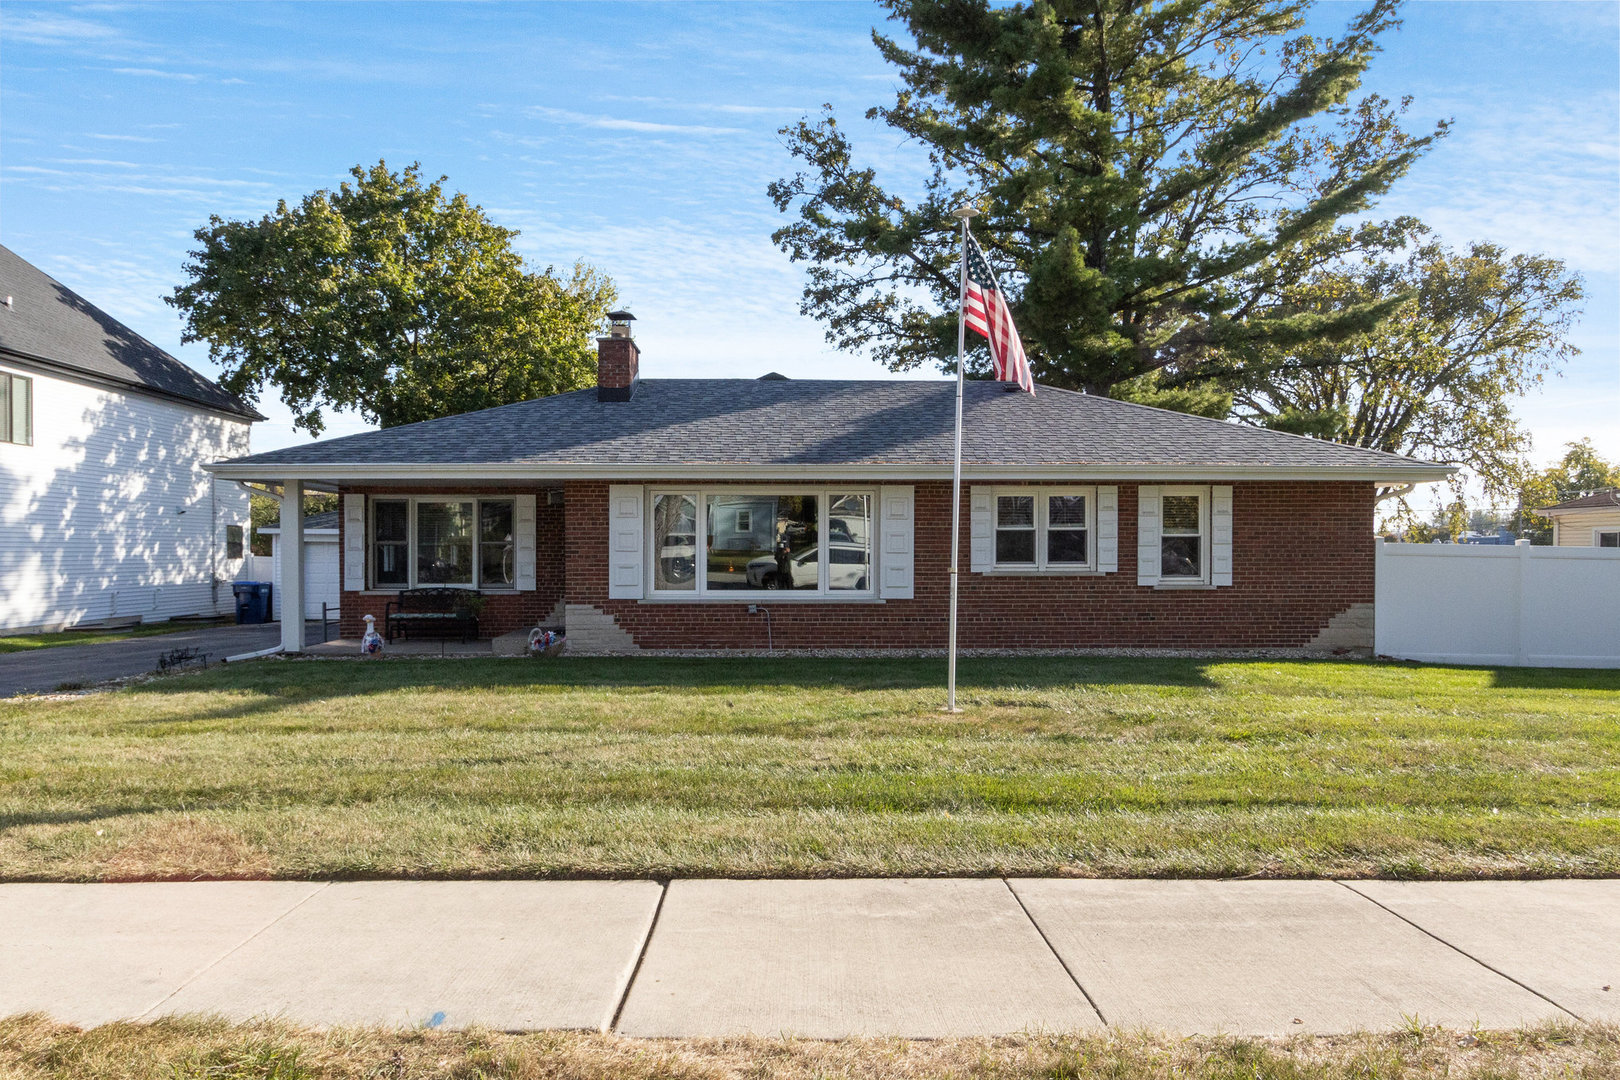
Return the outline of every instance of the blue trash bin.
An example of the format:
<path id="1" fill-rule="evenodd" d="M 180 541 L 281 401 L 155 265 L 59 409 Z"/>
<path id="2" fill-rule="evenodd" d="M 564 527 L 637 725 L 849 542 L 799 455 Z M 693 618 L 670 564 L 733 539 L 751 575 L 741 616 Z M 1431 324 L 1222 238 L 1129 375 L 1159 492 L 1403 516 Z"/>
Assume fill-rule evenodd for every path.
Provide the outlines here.
<path id="1" fill-rule="evenodd" d="M 264 582 L 241 581 L 233 583 L 233 593 L 236 603 L 236 624 L 258 624 L 271 622 L 272 607 L 271 603 L 272 583 Z"/>

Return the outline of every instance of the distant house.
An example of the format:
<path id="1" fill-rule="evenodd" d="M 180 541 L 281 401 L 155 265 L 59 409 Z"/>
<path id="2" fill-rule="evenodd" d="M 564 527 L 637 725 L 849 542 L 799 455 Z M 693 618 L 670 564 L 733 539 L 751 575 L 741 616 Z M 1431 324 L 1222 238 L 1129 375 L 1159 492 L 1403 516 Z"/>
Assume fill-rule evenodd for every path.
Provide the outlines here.
<path id="1" fill-rule="evenodd" d="M 241 565 L 249 522 L 249 494 L 233 481 L 213 479 L 202 466 L 213 459 L 248 452 L 250 423 L 263 418 L 254 410 L 9 250 L 0 246 L 0 630 L 32 630 L 111 622 L 159 621 L 182 615 L 225 613 L 232 610 L 231 582 Z"/>
<path id="2" fill-rule="evenodd" d="M 327 617 L 335 617 L 339 609 L 341 588 L 338 553 L 339 527 L 338 512 L 333 511 L 311 515 L 304 520 L 303 601 L 306 618 L 317 620 Z M 258 533 L 272 538 L 269 579 L 274 586 L 272 592 L 273 618 L 280 619 L 282 593 L 281 578 L 283 561 L 280 553 L 281 531 L 279 526 L 259 527 Z"/>
<path id="3" fill-rule="evenodd" d="M 1620 548 L 1620 489 L 1609 489 L 1556 504 L 1538 511 L 1541 515 L 1552 518 L 1554 523 L 1553 545 L 1564 547 L 1599 547 Z"/>
<path id="4" fill-rule="evenodd" d="M 217 462 L 215 476 L 283 486 L 285 508 L 309 488 L 340 493 L 339 550 L 343 635 L 352 637 L 400 591 L 430 585 L 483 592 L 480 630 L 490 636 L 561 621 L 574 652 L 655 649 L 941 649 L 946 639 L 955 387 L 948 381 L 639 378 L 639 351 L 622 316 L 599 343 L 597 388 Z M 1033 397 L 979 380 L 966 384 L 961 530 L 961 642 L 968 648 L 1370 648 L 1375 565 L 1374 513 L 1377 487 L 1445 479 L 1453 468 L 1358 448 L 1042 386 Z M 282 545 L 283 581 L 301 583 L 305 544 Z M 282 621 L 284 647 L 302 649 L 302 624 Z"/>

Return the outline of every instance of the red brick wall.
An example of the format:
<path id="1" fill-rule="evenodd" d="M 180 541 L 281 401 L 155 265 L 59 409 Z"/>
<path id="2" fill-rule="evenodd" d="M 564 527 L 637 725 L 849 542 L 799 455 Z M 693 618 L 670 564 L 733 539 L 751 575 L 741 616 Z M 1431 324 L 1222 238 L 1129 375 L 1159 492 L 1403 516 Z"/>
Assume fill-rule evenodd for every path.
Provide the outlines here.
<path id="1" fill-rule="evenodd" d="M 988 577 L 968 571 L 968 484 L 963 488 L 959 641 L 962 648 L 1162 647 L 1167 648 L 1297 647 L 1307 644 L 1333 616 L 1356 604 L 1374 601 L 1374 487 L 1371 483 L 1289 482 L 1234 484 L 1233 586 L 1210 590 L 1157 590 L 1136 585 L 1136 483 L 1119 482 L 1119 572 L 1089 577 Z M 777 648 L 943 647 L 946 642 L 949 551 L 949 483 L 917 484 L 915 599 L 876 604 L 767 602 Z M 590 604 L 611 614 L 642 648 L 763 648 L 766 642 L 765 619 L 746 612 L 746 604 L 657 604 L 607 599 L 607 484 L 572 481 L 565 486 L 567 603 Z"/>
<path id="2" fill-rule="evenodd" d="M 598 339 L 598 368 L 597 385 L 602 388 L 617 389 L 628 388 L 636 382 L 639 372 L 639 350 L 633 339 L 605 337 Z"/>
<path id="3" fill-rule="evenodd" d="M 547 488 L 521 485 L 492 485 L 470 488 L 457 485 L 450 493 L 455 495 L 494 496 L 533 493 L 537 495 L 536 590 L 532 592 L 488 591 L 486 607 L 480 616 L 480 632 L 487 637 L 533 626 L 546 621 L 562 596 L 565 580 L 563 557 L 564 506 L 547 506 Z M 342 637 L 357 638 L 364 630 L 363 615 L 373 614 L 382 630 L 386 603 L 392 595 L 384 592 L 363 592 L 364 583 L 342 582 L 340 628 Z M 342 489 L 345 494 L 356 492 L 371 495 L 408 495 L 421 493 L 421 489 L 374 486 Z M 345 523 L 340 513 L 340 553 L 343 549 Z M 344 574 L 344 560 L 340 557 L 340 575 Z"/>

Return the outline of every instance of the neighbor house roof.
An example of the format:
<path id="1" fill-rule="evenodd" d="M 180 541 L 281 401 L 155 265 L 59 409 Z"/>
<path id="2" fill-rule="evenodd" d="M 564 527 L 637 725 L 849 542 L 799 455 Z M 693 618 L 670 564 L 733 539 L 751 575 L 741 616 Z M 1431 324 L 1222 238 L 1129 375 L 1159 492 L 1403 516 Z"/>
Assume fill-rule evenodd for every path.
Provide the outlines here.
<path id="1" fill-rule="evenodd" d="M 592 388 L 486 410 L 272 451 L 215 465 L 222 475 L 258 479 L 288 477 L 313 480 L 458 477 L 701 476 L 735 478 L 776 475 L 931 477 L 951 474 L 955 383 L 947 381 L 735 379 L 642 379 L 630 401 L 600 401 Z M 1322 475 L 1403 482 L 1445 478 L 1451 468 L 1378 452 L 1042 386 L 1035 396 L 1007 392 L 1003 384 L 975 381 L 965 385 L 963 461 L 967 475 L 1190 477 Z"/>
<path id="2" fill-rule="evenodd" d="M 1544 514 L 1559 512 L 1591 510 L 1609 510 L 1620 509 L 1620 489 L 1609 489 L 1549 506 L 1538 512 Z"/>
<path id="3" fill-rule="evenodd" d="M 22 361 L 116 385 L 208 407 L 213 410 L 253 420 L 265 419 L 233 394 L 220 387 L 6 248 L 0 245 L 0 295 L 12 298 L 8 306 L 0 307 L 0 354 Z"/>
<path id="4" fill-rule="evenodd" d="M 304 520 L 304 530 L 306 534 L 313 533 L 337 533 L 339 524 L 339 513 L 334 510 L 306 516 Z M 260 527 L 257 531 L 264 535 L 279 535 L 281 531 L 279 525 Z"/>

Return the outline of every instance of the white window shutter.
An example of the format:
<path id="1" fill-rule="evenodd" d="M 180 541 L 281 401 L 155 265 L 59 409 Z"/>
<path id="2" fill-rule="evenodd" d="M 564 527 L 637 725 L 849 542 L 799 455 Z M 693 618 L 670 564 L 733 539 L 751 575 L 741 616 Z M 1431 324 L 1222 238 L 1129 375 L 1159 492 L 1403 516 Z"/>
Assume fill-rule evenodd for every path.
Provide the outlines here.
<path id="1" fill-rule="evenodd" d="M 1230 586 L 1233 582 L 1233 491 L 1232 486 L 1214 486 L 1211 490 L 1211 583 L 1215 586 Z"/>
<path id="2" fill-rule="evenodd" d="M 970 568 L 973 573 L 984 573 L 994 568 L 994 489 L 987 487 L 972 487 L 970 491 Z"/>
<path id="3" fill-rule="evenodd" d="M 536 587 L 536 497 L 533 493 L 514 496 L 513 521 L 514 586 L 519 591 L 534 591 Z"/>
<path id="4" fill-rule="evenodd" d="M 879 596 L 888 599 L 914 599 L 915 527 L 915 492 L 912 486 L 883 486 L 879 493 L 880 534 L 881 538 Z"/>
<path id="5" fill-rule="evenodd" d="M 1159 486 L 1140 486 L 1138 490 L 1137 563 L 1137 584 L 1144 586 L 1158 586 L 1162 562 L 1161 545 L 1161 495 Z"/>
<path id="6" fill-rule="evenodd" d="M 1104 574 L 1118 571 L 1118 488 L 1114 486 L 1101 486 L 1096 489 L 1097 511 L 1096 527 L 1097 569 Z"/>
<path id="7" fill-rule="evenodd" d="M 644 509 L 643 490 L 640 486 L 613 485 L 608 488 L 609 540 L 609 598 L 638 599 L 643 596 L 644 580 L 643 566 L 644 550 Z"/>
<path id="8" fill-rule="evenodd" d="M 343 587 L 347 590 L 359 591 L 367 588 L 365 561 L 366 541 L 367 537 L 365 499 L 363 494 L 346 493 L 343 497 L 344 524 L 343 531 Z"/>

